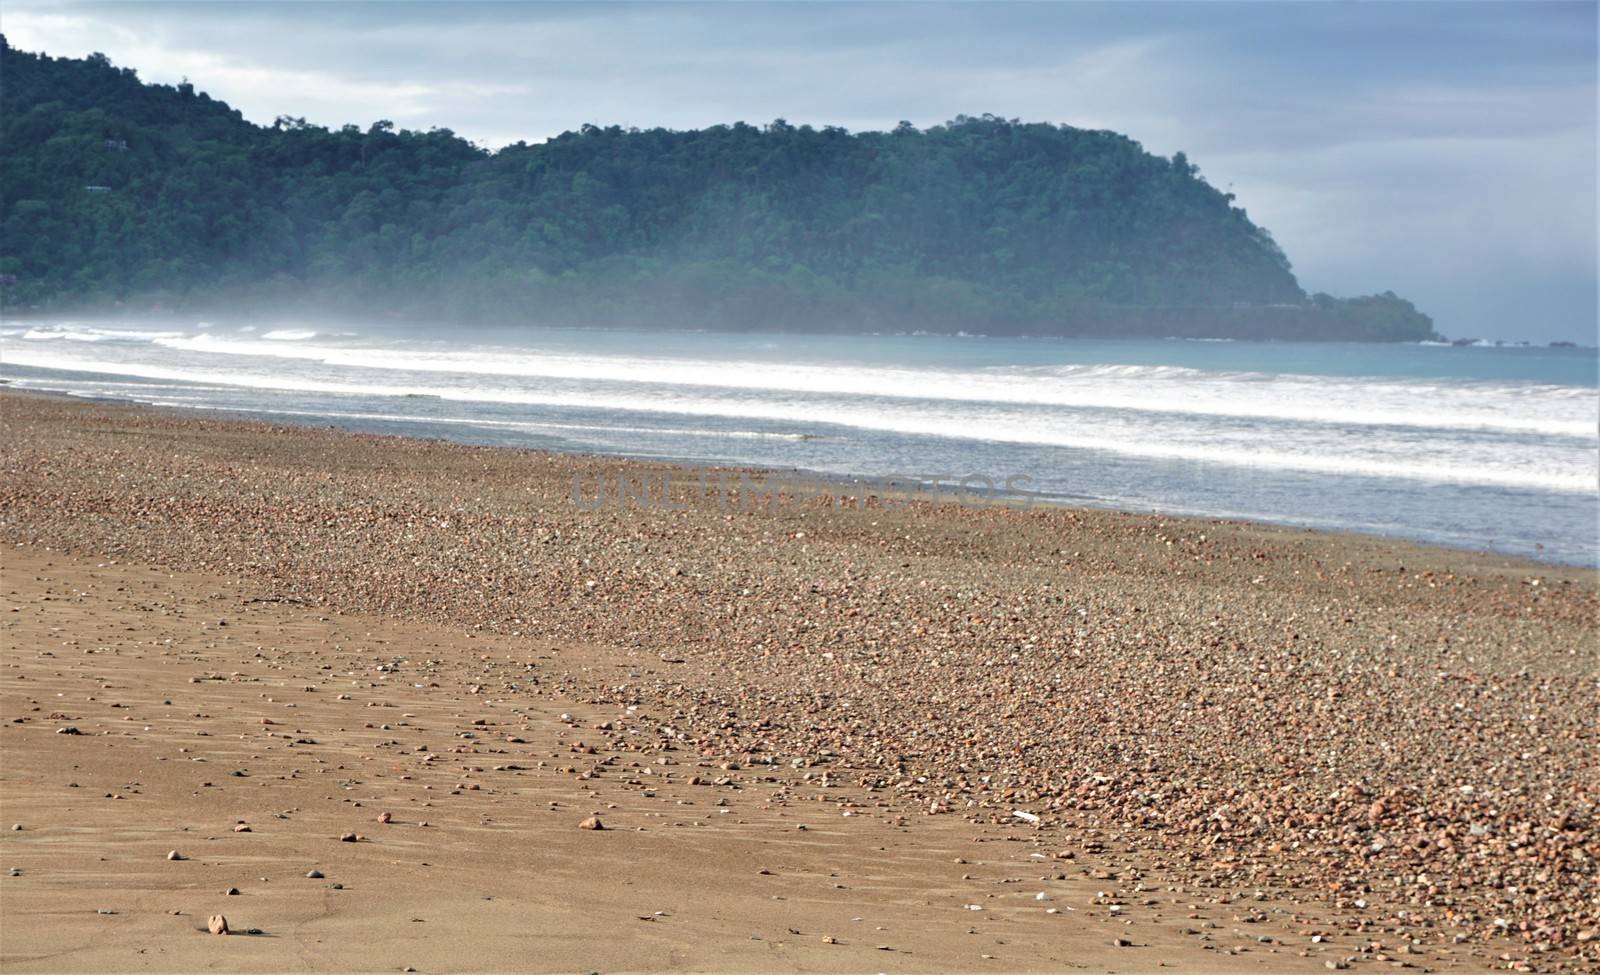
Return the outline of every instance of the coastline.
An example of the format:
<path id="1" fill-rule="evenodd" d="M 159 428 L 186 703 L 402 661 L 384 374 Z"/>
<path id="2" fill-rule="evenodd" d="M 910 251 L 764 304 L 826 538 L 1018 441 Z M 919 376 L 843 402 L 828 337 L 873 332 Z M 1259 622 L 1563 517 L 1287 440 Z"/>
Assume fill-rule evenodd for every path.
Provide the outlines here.
<path id="1" fill-rule="evenodd" d="M 844 788 L 909 823 L 1038 841 L 1135 906 L 1147 887 L 1248 913 L 1239 898 L 1284 905 L 1294 944 L 1270 964 L 1374 959 L 1405 946 L 1422 961 L 1581 967 L 1595 961 L 1600 908 L 1580 894 L 1595 879 L 1593 751 L 1597 588 L 1594 571 L 1383 539 L 1254 524 L 1070 508 L 831 508 L 823 499 L 781 510 L 724 511 L 686 499 L 687 508 L 579 510 L 570 500 L 572 478 L 619 471 L 671 472 L 672 465 L 378 436 L 4 391 L 0 541 L 34 559 L 47 552 L 228 579 L 317 613 L 351 614 L 496 642 L 603 647 L 620 668 L 601 678 L 577 666 L 554 683 L 591 706 L 651 711 L 711 765 L 791 771 L 814 789 Z M 1193 944 L 1170 957 L 1193 961 L 1208 951 Z"/>
<path id="2" fill-rule="evenodd" d="M 102 304 L 45 308 L 29 307 L 20 312 L 0 306 L 0 316 L 13 325 L 48 326 L 67 321 L 114 325 L 126 323 L 131 313 L 141 321 L 161 322 L 175 328 L 191 327 L 197 318 L 213 324 L 254 326 L 262 320 L 260 316 L 236 317 L 229 306 L 183 308 L 151 307 L 141 311 L 129 309 L 125 304 L 108 307 Z M 1573 340 L 1529 340 L 1454 337 L 1403 339 L 1359 338 L 1244 338 L 1171 334 L 1138 336 L 1144 340 L 1172 342 L 1363 345 L 1413 345 L 1444 348 L 1503 348 L 1596 350 L 1600 347 Z M 662 333 L 735 335 L 826 336 L 845 334 L 877 338 L 891 337 L 998 338 L 1045 342 L 1103 341 L 1127 337 L 1118 333 L 1077 335 L 1045 332 L 976 332 L 963 329 L 941 330 L 906 328 L 844 332 L 825 329 L 788 329 L 720 328 L 713 326 L 663 325 L 652 328 Z M 601 332 L 634 332 L 639 326 L 626 324 L 590 324 L 551 322 L 530 326 L 544 331 Z M 380 328 L 394 332 L 425 331 L 438 321 L 438 316 L 411 318 L 391 316 L 381 319 Z M 472 324 L 477 328 L 517 328 L 517 322 L 484 321 Z M 317 320 L 330 317 L 320 308 L 297 309 L 298 314 Z M 369 313 L 365 308 L 350 311 L 354 321 Z"/>
<path id="3" fill-rule="evenodd" d="M 230 419 L 239 422 L 304 429 L 337 429 L 357 435 L 452 443 L 480 448 L 528 451 L 532 454 L 617 462 L 607 473 L 624 478 L 641 464 L 645 470 L 683 473 L 689 480 L 749 475 L 776 480 L 799 481 L 804 496 L 838 495 L 883 497 L 900 504 L 910 491 L 920 500 L 948 501 L 955 494 L 959 503 L 985 507 L 1014 497 L 1022 508 L 1045 507 L 1156 517 L 1171 521 L 1229 525 L 1308 532 L 1438 550 L 1440 554 L 1453 553 L 1553 567 L 1600 570 L 1600 549 L 1591 547 L 1581 554 L 1544 551 L 1544 545 L 1521 542 L 1507 548 L 1486 547 L 1482 538 L 1465 535 L 1420 534 L 1387 524 L 1354 526 L 1298 513 L 1264 516 L 1188 507 L 1173 503 L 1139 505 L 1128 499 L 1034 491 L 1025 485 L 1016 489 L 994 477 L 990 488 L 964 489 L 952 484 L 935 485 L 925 481 L 910 489 L 898 473 L 881 476 L 833 472 L 809 467 L 750 464 L 738 461 L 708 460 L 671 453 L 632 453 L 626 450 L 596 451 L 553 446 L 506 443 L 495 437 L 475 434 L 473 422 L 445 418 L 436 422 L 465 424 L 448 436 L 415 430 L 429 421 L 404 417 L 353 419 L 309 413 L 299 415 L 223 407 L 141 403 L 123 396 L 82 394 L 14 386 L 0 380 L 0 395 L 34 396 L 132 407 L 189 416 Z M 778 439 L 814 440 L 812 435 L 783 434 Z M 785 494 L 784 506 L 795 501 Z M 496 429 L 491 421 L 484 429 Z"/>

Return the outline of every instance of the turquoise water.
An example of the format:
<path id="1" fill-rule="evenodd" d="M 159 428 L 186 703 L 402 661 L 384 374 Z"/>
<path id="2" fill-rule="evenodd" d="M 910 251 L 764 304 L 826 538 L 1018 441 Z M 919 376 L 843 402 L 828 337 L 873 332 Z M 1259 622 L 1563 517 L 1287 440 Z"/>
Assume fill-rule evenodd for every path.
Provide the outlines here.
<path id="1" fill-rule="evenodd" d="M 252 326 L 58 321 L 0 328 L 0 370 L 14 385 L 185 407 L 229 409 L 278 419 L 502 445 L 804 470 L 869 478 L 1019 478 L 1044 498 L 1118 508 L 1231 517 L 1383 534 L 1589 565 L 1599 564 L 1600 362 L 1594 349 L 1165 341 L 1108 341 L 930 336 L 824 336 L 542 329 L 405 329 L 284 322 Z"/>

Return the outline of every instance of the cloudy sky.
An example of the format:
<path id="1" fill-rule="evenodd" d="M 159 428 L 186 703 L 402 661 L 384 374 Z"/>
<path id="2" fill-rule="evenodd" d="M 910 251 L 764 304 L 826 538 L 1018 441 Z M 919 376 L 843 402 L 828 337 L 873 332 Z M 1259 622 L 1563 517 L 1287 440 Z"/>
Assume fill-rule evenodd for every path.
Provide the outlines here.
<path id="1" fill-rule="evenodd" d="M 1347 295 L 1392 289 L 1416 301 L 1448 335 L 1596 341 L 1596 3 L 1042 3 L 448 4 L 49 4 L 9 0 L 0 23 L 12 46 L 68 57 L 100 51 L 155 83 L 187 79 L 263 123 L 283 113 L 330 125 L 388 119 L 408 128 L 446 127 L 490 147 L 545 138 L 586 123 L 684 128 L 737 120 L 890 127 L 903 118 L 922 126 L 981 112 L 1122 131 L 1161 155 L 1184 150 L 1212 183 L 1230 191 L 1286 248 L 1305 287 Z"/>

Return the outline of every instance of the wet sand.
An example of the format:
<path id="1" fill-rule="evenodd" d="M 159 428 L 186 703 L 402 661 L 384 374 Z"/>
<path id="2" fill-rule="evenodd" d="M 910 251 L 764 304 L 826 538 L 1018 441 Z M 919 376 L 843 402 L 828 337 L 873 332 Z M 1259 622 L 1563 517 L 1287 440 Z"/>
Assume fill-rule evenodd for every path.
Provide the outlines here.
<path id="1" fill-rule="evenodd" d="M 742 512 L 686 496 L 680 510 L 582 510 L 571 502 L 572 478 L 665 468 L 300 428 L 0 393 L 4 626 L 1 960 L 7 970 L 416 970 L 1285 971 L 1406 965 L 1422 970 L 1587 970 L 1597 959 L 1595 574 L 1378 540 L 1235 524 L 1079 511 L 804 505 Z M 237 937 L 204 931 L 223 912 Z"/>

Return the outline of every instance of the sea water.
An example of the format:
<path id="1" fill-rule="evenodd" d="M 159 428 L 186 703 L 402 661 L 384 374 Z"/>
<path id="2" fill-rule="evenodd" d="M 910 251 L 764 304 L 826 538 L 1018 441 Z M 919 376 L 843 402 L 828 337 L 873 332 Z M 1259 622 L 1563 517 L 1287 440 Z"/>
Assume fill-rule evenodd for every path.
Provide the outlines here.
<path id="1" fill-rule="evenodd" d="M 388 327 L 281 322 L 244 325 L 80 321 L 8 322 L 0 330 L 0 375 L 16 387 L 179 407 L 221 409 L 277 420 L 499 445 L 805 471 L 834 476 L 1011 479 L 1046 500 L 1133 510 L 1236 518 L 1388 535 L 1593 566 L 1600 562 L 1600 361 L 1594 348 L 1036 339 L 922 335 L 774 335 L 532 328 Z"/>

